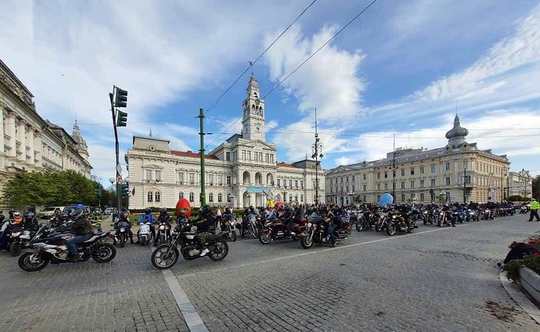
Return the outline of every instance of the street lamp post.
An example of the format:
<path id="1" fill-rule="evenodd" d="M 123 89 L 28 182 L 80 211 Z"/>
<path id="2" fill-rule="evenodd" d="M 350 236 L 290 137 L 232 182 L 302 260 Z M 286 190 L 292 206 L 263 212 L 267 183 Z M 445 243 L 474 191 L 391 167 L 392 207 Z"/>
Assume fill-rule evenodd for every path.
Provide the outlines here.
<path id="1" fill-rule="evenodd" d="M 324 155 L 322 153 L 322 144 L 320 143 L 320 139 L 318 133 L 317 111 L 315 108 L 315 139 L 314 143 L 312 147 L 313 151 L 312 158 L 315 159 L 315 172 L 316 170 L 315 177 L 315 205 L 318 206 L 319 204 L 319 181 L 318 177 L 319 167 L 319 159 L 322 159 Z"/>

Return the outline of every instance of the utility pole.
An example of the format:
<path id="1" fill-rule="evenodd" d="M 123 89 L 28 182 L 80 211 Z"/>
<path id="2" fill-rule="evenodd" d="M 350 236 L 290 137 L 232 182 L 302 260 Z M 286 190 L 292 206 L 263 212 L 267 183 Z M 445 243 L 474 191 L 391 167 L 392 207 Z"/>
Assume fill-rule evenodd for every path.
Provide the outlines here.
<path id="1" fill-rule="evenodd" d="M 392 194 L 394 202 L 395 204 L 396 200 L 397 202 L 395 194 L 396 186 L 395 178 L 396 176 L 396 160 L 395 156 L 396 152 L 395 141 L 396 143 L 396 136 L 394 132 L 393 137 L 393 144 L 392 163 Z"/>
<path id="2" fill-rule="evenodd" d="M 200 141 L 200 151 L 199 149 L 200 157 L 200 206 L 202 207 L 206 205 L 205 186 L 205 157 L 204 138 L 205 134 L 204 129 L 204 119 L 205 117 L 203 108 L 200 108 L 198 117 L 199 119 L 200 133 L 199 131 Z"/>
<path id="3" fill-rule="evenodd" d="M 312 158 L 314 158 L 316 163 L 316 169 L 315 167 L 316 172 L 315 177 L 315 205 L 318 206 L 319 204 L 319 181 L 318 177 L 319 165 L 319 158 L 321 159 L 323 158 L 322 149 L 322 144 L 320 143 L 320 139 L 318 133 L 317 110 L 315 107 L 315 140 L 313 146 L 312 145 L 313 151 Z"/>
<path id="4" fill-rule="evenodd" d="M 116 109 L 118 106 L 123 108 L 127 107 L 127 98 L 128 92 L 113 85 L 113 89 L 112 93 L 109 93 L 110 100 L 113 125 L 115 140 L 115 167 L 116 175 L 115 179 L 116 183 L 117 212 L 119 212 L 122 206 L 121 199 L 122 199 L 121 184 L 121 167 L 119 161 L 119 147 L 118 132 L 117 127 L 125 127 L 127 124 L 127 113 Z"/>

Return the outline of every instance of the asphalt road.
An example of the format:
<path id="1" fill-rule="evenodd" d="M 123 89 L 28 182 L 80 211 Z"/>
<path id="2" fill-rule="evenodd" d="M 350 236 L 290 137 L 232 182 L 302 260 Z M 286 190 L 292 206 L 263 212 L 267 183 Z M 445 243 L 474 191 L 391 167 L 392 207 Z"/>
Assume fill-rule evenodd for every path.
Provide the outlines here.
<path id="1" fill-rule="evenodd" d="M 420 227 L 414 234 L 391 237 L 378 233 L 357 233 L 335 248 L 302 249 L 298 242 L 275 243 L 264 246 L 256 240 L 247 240 L 230 243 L 230 254 L 223 262 L 213 262 L 206 258 L 188 262 L 181 260 L 171 270 L 210 331 L 259 331 L 263 330 L 296 331 L 537 331 L 540 327 L 514 304 L 499 283 L 495 263 L 504 256 L 511 241 L 525 238 L 540 228 L 540 223 L 528 223 L 522 215 L 493 221 L 461 225 L 455 228 Z M 0 295 L 0 331 L 184 331 L 188 329 L 162 274 L 151 267 L 149 248 L 129 245 L 118 251 L 118 257 L 110 264 L 85 263 L 49 266 L 39 273 L 27 273 L 20 270 L 15 259 L 4 253 L 0 253 Z"/>

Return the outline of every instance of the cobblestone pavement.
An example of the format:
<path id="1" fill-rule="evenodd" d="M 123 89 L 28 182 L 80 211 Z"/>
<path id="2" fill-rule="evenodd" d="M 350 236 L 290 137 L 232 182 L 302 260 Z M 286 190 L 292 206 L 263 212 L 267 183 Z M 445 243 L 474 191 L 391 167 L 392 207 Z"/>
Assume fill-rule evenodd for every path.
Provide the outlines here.
<path id="1" fill-rule="evenodd" d="M 494 221 L 460 225 L 452 230 L 421 226 L 413 235 L 390 237 L 375 232 L 357 233 L 334 249 L 322 248 L 303 250 L 297 242 L 274 243 L 264 247 L 256 239 L 230 243 L 230 255 L 222 263 L 201 259 L 189 262 L 181 260 L 172 270 L 210 331 L 298 331 L 539 331 L 540 327 L 513 303 L 499 283 L 495 263 L 506 254 L 508 244 L 513 240 L 519 240 L 540 229 L 540 224 L 524 222 L 524 217 L 518 216 Z M 52 265 L 37 273 L 27 273 L 20 270 L 15 259 L 4 253 L 0 253 L 0 295 L 0 331 L 188 331 L 162 274 L 151 267 L 148 248 L 129 246 L 118 250 L 118 257 L 110 264 L 89 263 Z"/>
<path id="2" fill-rule="evenodd" d="M 97 264 L 91 260 L 85 263 L 53 265 L 48 265 L 43 271 L 32 273 L 23 272 L 17 265 L 17 260 L 3 251 L 0 255 L 0 269 L 1 273 L 0 286 L 0 331 L 188 331 L 171 293 L 160 271 L 153 270 L 149 262 L 150 253 L 148 248 L 129 246 L 118 249 L 117 255 L 113 262 L 105 264 Z"/>
<path id="3" fill-rule="evenodd" d="M 519 240 L 540 229 L 539 224 L 525 222 L 521 216 L 493 221 L 462 225 L 452 229 L 420 227 L 417 232 L 429 232 L 410 236 L 398 236 L 387 241 L 385 235 L 373 233 L 357 233 L 335 250 L 324 249 L 312 254 L 300 248 L 299 243 L 276 243 L 264 247 L 256 241 L 244 241 L 232 244 L 230 254 L 224 262 L 216 264 L 209 261 L 182 262 L 174 268 L 175 274 L 210 331 L 240 330 L 319 331 L 539 331 L 540 327 L 514 304 L 499 283 L 495 263 L 506 254 L 508 245 L 513 240 Z M 261 250 L 267 251 L 263 258 Z"/>

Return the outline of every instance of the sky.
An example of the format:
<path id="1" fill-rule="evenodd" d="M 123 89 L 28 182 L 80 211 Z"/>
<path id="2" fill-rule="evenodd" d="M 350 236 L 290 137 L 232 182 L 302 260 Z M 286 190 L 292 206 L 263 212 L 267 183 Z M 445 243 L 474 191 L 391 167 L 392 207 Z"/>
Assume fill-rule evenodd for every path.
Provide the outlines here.
<path id="1" fill-rule="evenodd" d="M 540 175 L 540 1 L 442 0 L 379 0 L 337 37 L 285 81 L 281 81 L 346 23 L 366 6 L 369 1 L 317 0 L 305 13 L 241 79 L 216 103 L 228 86 L 312 0 L 240 1 L 141 1 L 129 0 L 57 1 L 3 0 L 0 15 L 0 57 L 34 94 L 37 111 L 44 117 L 70 130 L 76 119 L 88 144 L 94 175 L 105 184 L 114 173 L 114 144 L 108 95 L 114 84 L 128 91 L 128 128 L 119 128 L 122 154 L 130 148 L 133 135 L 149 135 L 170 140 L 173 148 L 179 150 L 198 150 L 198 109 L 207 109 L 207 149 L 211 149 L 231 135 L 240 131 L 241 105 L 251 71 L 258 79 L 266 107 L 266 141 L 276 143 L 279 161 L 292 162 L 311 156 L 316 108 L 324 156 L 322 165 L 327 169 L 340 165 L 382 158 L 392 149 L 395 134 L 397 147 L 432 148 L 446 145 L 444 133 L 451 128 L 453 116 L 458 112 L 463 126 L 469 129 L 468 142 L 477 142 L 479 148 L 508 155 L 513 170 L 528 169 Z"/>

